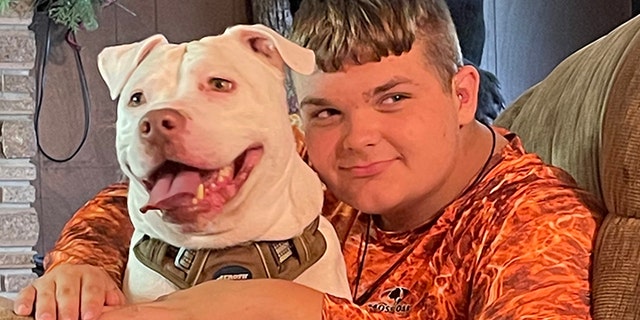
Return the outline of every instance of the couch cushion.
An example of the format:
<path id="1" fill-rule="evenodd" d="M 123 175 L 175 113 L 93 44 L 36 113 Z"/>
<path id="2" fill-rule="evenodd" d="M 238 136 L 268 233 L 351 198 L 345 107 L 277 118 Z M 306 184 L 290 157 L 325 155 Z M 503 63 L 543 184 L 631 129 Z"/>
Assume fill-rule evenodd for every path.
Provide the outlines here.
<path id="1" fill-rule="evenodd" d="M 600 173 L 601 179 L 601 187 L 606 205 L 610 211 L 622 216 L 640 218 L 640 23 L 636 23 L 635 38 L 631 40 L 619 67 L 606 104 L 605 116 L 603 120 L 602 133 Z"/>
<path id="2" fill-rule="evenodd" d="M 600 169 L 602 127 L 605 111 L 613 112 L 608 110 L 609 96 L 617 76 L 622 71 L 630 68 L 637 69 L 637 65 L 631 65 L 626 62 L 632 47 L 636 47 L 640 41 L 640 15 L 601 38 L 571 55 L 557 66 L 545 79 L 528 90 L 497 118 L 495 124 L 509 129 L 521 136 L 526 150 L 539 154 L 545 161 L 565 169 L 575 177 L 579 185 L 602 197 L 603 193 L 600 183 L 600 174 L 605 172 Z M 619 108 L 620 104 L 612 107 Z"/>

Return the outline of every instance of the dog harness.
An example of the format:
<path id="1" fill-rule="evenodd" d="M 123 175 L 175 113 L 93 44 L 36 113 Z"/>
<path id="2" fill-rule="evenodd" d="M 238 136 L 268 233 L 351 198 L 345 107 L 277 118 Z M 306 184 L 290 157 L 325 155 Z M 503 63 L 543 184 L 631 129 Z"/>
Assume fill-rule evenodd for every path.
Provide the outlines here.
<path id="1" fill-rule="evenodd" d="M 146 234 L 135 246 L 133 250 L 138 260 L 146 266 L 160 274 L 182 290 L 209 280 L 229 279 L 238 280 L 261 278 L 273 278 L 291 280 L 296 278 L 321 258 L 325 251 L 327 246 L 325 238 L 318 229 L 319 218 L 317 218 L 305 228 L 302 234 L 284 241 L 266 241 L 254 242 L 243 245 L 219 249 L 201 249 L 197 250 L 175 247 L 159 239 L 151 238 Z"/>

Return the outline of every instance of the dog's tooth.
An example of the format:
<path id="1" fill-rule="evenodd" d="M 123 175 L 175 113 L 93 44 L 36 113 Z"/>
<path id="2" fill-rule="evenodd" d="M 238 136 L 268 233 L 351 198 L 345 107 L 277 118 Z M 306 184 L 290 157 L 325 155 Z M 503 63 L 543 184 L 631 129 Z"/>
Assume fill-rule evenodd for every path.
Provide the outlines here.
<path id="1" fill-rule="evenodd" d="M 227 176 L 231 176 L 233 172 L 233 165 L 228 165 L 230 166 L 227 166 L 222 169 L 224 169 L 223 171 L 223 175 L 229 177 Z"/>
<path id="2" fill-rule="evenodd" d="M 193 205 L 196 205 L 198 203 L 198 199 L 194 197 L 193 199 L 192 197 L 192 201 L 191 201 Z"/>
<path id="3" fill-rule="evenodd" d="M 233 171 L 233 169 L 231 165 L 223 167 L 219 171 L 218 182 L 220 182 L 225 179 L 228 178 L 232 175 Z"/>
<path id="4" fill-rule="evenodd" d="M 202 183 L 198 185 L 196 197 L 197 200 L 202 200 L 204 197 L 204 186 Z"/>

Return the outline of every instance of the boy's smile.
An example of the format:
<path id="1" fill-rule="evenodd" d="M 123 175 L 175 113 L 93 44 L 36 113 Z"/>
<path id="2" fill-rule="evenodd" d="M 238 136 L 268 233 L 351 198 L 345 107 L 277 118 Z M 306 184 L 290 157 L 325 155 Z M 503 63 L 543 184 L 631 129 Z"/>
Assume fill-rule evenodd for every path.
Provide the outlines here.
<path id="1" fill-rule="evenodd" d="M 394 158 L 393 159 L 376 161 L 368 162 L 364 162 L 356 163 L 352 165 L 338 166 L 339 170 L 343 171 L 347 174 L 349 174 L 354 178 L 367 178 L 372 177 L 379 174 L 383 172 L 396 161 L 400 159 Z"/>

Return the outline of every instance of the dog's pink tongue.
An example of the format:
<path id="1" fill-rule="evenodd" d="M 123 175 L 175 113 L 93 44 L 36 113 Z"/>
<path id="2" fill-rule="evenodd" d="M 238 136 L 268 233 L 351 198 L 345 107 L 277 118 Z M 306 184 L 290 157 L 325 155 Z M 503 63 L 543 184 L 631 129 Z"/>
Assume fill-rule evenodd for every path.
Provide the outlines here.
<path id="1" fill-rule="evenodd" d="M 190 205 L 192 200 L 195 196 L 199 185 L 201 181 L 200 173 L 196 171 L 182 170 L 177 173 L 166 173 L 157 180 L 150 192 L 150 197 L 148 203 L 140 209 L 144 214 L 147 210 L 160 209 L 168 209 Z"/>

